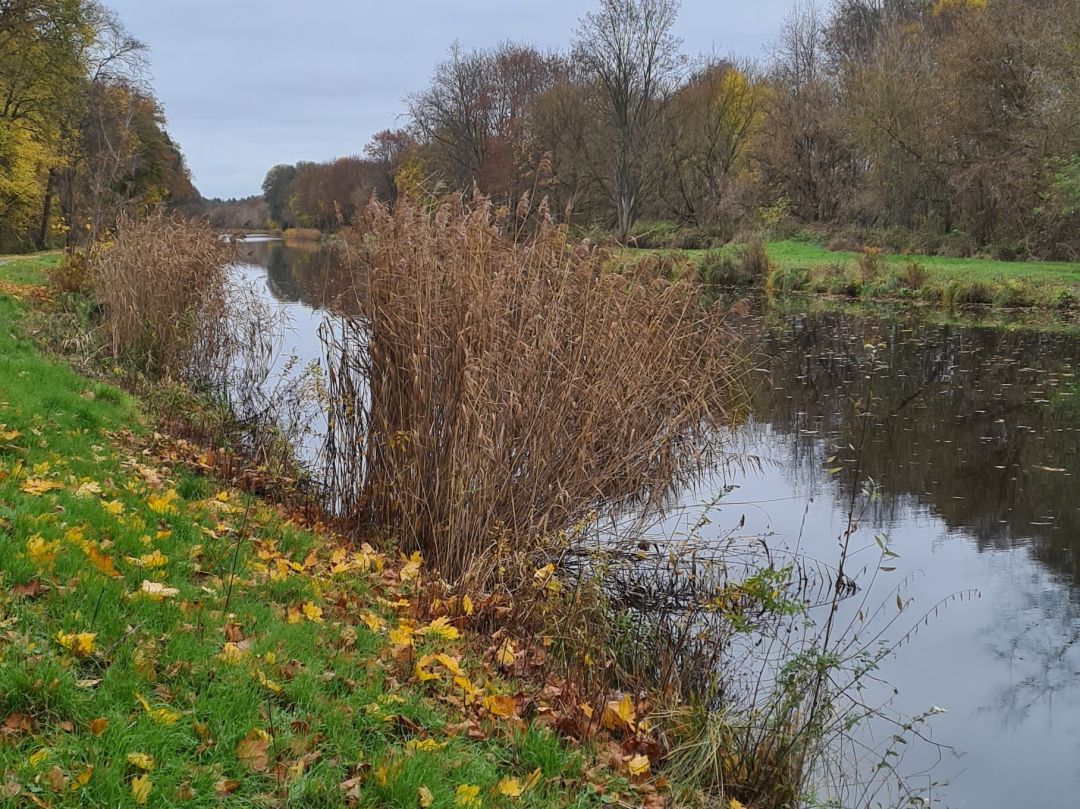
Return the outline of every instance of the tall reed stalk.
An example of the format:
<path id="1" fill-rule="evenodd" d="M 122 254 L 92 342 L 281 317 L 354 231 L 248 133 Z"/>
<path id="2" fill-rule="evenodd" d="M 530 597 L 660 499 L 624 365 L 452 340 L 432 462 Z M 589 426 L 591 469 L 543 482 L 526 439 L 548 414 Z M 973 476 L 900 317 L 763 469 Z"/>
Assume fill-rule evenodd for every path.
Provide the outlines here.
<path id="1" fill-rule="evenodd" d="M 694 282 L 630 278 L 603 271 L 604 256 L 575 245 L 540 212 L 536 229 L 525 242 L 505 238 L 490 201 L 480 198 L 471 207 L 451 198 L 430 209 L 402 199 L 392 212 L 376 204 L 369 208 L 365 231 L 354 238 L 352 261 L 360 315 L 343 318 L 328 332 L 330 424 L 328 446 L 340 510 L 353 519 L 392 530 L 405 550 L 419 550 L 448 579 L 484 580 L 515 565 L 531 564 L 560 551 L 560 531 L 592 515 L 655 508 L 719 457 L 727 425 L 738 416 L 741 401 L 734 338 L 718 314 L 704 307 Z"/>

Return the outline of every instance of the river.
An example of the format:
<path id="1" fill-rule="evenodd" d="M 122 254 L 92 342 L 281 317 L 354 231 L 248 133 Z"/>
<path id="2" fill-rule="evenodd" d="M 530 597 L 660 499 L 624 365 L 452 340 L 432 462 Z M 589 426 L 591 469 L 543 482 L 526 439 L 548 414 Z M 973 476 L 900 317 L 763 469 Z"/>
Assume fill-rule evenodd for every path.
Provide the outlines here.
<path id="1" fill-rule="evenodd" d="M 739 447 L 759 462 L 726 473 L 724 482 L 736 486 L 711 513 L 712 530 L 726 532 L 746 520 L 739 533 L 766 536 L 770 546 L 794 548 L 824 560 L 836 559 L 855 479 L 873 478 L 878 496 L 852 539 L 847 572 L 862 586 L 858 603 L 903 614 L 891 624 L 888 640 L 904 642 L 881 666 L 880 678 L 897 690 L 891 706 L 905 715 L 942 707 L 929 726 L 939 749 L 924 744 L 910 755 L 909 770 L 928 772 L 912 777 L 933 806 L 1003 809 L 1077 806 L 1080 786 L 1080 445 L 1080 331 L 1067 328 L 1019 328 L 950 322 L 940 314 L 823 310 L 766 311 L 746 316 L 740 326 L 753 350 L 751 417 L 738 430 Z M 325 303 L 341 290 L 341 279 L 323 253 L 270 242 L 246 245 L 241 273 L 291 316 L 282 351 L 312 362 L 322 357 L 318 333 Z M 668 531 L 696 518 L 694 505 L 708 500 L 720 482 L 713 479 L 682 498 L 689 511 L 666 522 Z M 885 534 L 896 557 L 883 566 L 874 537 Z M 863 438 L 862 418 L 855 415 L 853 401 L 869 402 L 872 420 Z"/>

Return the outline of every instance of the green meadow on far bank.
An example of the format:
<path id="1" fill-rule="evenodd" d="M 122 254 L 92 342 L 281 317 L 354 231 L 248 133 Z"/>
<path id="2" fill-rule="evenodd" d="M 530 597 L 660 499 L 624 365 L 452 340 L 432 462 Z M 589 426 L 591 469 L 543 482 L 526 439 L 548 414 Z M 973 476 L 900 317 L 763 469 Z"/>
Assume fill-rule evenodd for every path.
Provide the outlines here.
<path id="1" fill-rule="evenodd" d="M 953 305 L 983 304 L 1011 308 L 1036 307 L 1068 310 L 1080 306 L 1080 262 L 1016 261 L 891 253 L 870 248 L 863 251 L 832 251 L 813 241 L 788 239 L 767 241 L 763 245 L 768 261 L 757 258 L 750 262 L 745 258 L 750 252 L 746 245 L 732 244 L 717 249 L 649 249 L 620 251 L 616 259 L 623 267 L 658 256 L 673 267 L 683 262 L 696 270 L 705 282 L 721 287 L 762 285 L 771 292 L 808 292 L 876 300 L 908 299 Z"/>
<path id="2" fill-rule="evenodd" d="M 28 338 L 30 306 L 48 306 L 43 274 L 58 258 L 37 256 L 0 263 L 0 804 L 15 806 L 389 806 L 393 807 L 588 806 L 655 795 L 648 757 L 628 746 L 625 759 L 593 769 L 590 742 L 571 744 L 555 728 L 580 727 L 584 738 L 629 739 L 629 734 L 599 730 L 604 705 L 564 704 L 549 682 L 530 686 L 531 664 L 521 648 L 469 629 L 484 605 L 461 598 L 434 599 L 421 560 L 349 543 L 322 526 L 307 527 L 282 511 L 197 471 L 198 448 L 157 435 L 139 400 L 43 354 Z M 546 583 L 538 579 L 536 598 L 542 598 Z"/>

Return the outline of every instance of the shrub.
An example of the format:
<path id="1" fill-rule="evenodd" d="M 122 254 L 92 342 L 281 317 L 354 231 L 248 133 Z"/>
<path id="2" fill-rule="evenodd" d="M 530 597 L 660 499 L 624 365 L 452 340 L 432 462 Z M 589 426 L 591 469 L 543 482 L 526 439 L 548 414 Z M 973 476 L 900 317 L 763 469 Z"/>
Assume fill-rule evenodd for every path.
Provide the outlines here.
<path id="1" fill-rule="evenodd" d="M 929 275 L 925 267 L 914 261 L 908 261 L 903 266 L 898 273 L 899 280 L 905 288 L 915 291 L 921 290 L 925 285 L 928 279 Z"/>
<path id="2" fill-rule="evenodd" d="M 1033 307 L 1036 302 L 1030 289 L 1021 283 L 1014 280 L 1008 280 L 997 289 L 992 302 L 997 306 L 1010 308 Z"/>
<path id="3" fill-rule="evenodd" d="M 84 293 L 90 288 L 90 277 L 89 262 L 85 253 L 77 252 L 65 254 L 57 264 L 48 271 L 48 280 L 51 287 L 62 293 Z"/>
<path id="4" fill-rule="evenodd" d="M 857 266 L 859 279 L 865 285 L 877 281 L 885 270 L 885 261 L 881 249 L 867 246 L 857 258 Z"/>
<path id="5" fill-rule="evenodd" d="M 789 292 L 805 290 L 809 286 L 811 279 L 809 270 L 802 267 L 786 267 L 781 266 L 770 269 L 766 281 L 766 292 Z"/>
<path id="6" fill-rule="evenodd" d="M 765 242 L 760 235 L 754 235 L 746 243 L 741 253 L 740 270 L 744 276 L 756 282 L 760 282 L 768 276 L 771 266 Z"/>
<path id="7" fill-rule="evenodd" d="M 1077 297 L 1071 290 L 1065 289 L 1058 289 L 1052 296 L 1050 302 L 1053 308 L 1066 310 L 1075 308 L 1078 302 Z"/>
<path id="8" fill-rule="evenodd" d="M 628 241 L 630 245 L 644 249 L 671 248 L 679 230 L 678 226 L 674 223 L 669 221 L 637 221 L 630 229 Z"/>
<path id="9" fill-rule="evenodd" d="M 170 218 L 159 212 L 141 221 L 124 218 L 118 223 L 114 244 L 94 254 L 88 263 L 93 296 L 103 309 L 106 349 L 114 359 L 128 362 L 136 368 L 157 375 L 182 372 L 192 365 L 209 361 L 226 311 L 226 268 L 229 252 L 219 237 L 205 225 Z"/>
<path id="10" fill-rule="evenodd" d="M 430 211 L 400 199 L 392 212 L 374 203 L 352 254 L 365 283 L 357 285 L 361 317 L 339 319 L 328 336 L 330 468 L 342 515 L 357 523 L 392 529 L 405 552 L 419 551 L 442 576 L 484 588 L 498 577 L 519 581 L 532 576 L 532 566 L 566 549 L 563 531 L 580 522 L 627 509 L 650 513 L 718 456 L 718 438 L 741 403 L 734 339 L 718 314 L 702 306 L 700 286 L 689 281 L 630 281 L 623 275 L 604 271 L 604 257 L 570 244 L 564 231 L 543 218 L 531 239 L 517 242 L 501 238 L 490 201 L 480 198 L 471 209 L 449 199 Z"/>
<path id="11" fill-rule="evenodd" d="M 732 226 L 725 227 L 717 226 L 701 226 L 681 230 L 672 241 L 672 247 L 679 249 L 708 249 L 719 248 L 731 241 L 734 234 Z"/>
<path id="12" fill-rule="evenodd" d="M 947 286 L 942 296 L 942 302 L 946 305 L 984 305 L 992 303 L 994 299 L 994 290 L 989 284 L 980 281 L 968 282 L 954 281 Z"/>

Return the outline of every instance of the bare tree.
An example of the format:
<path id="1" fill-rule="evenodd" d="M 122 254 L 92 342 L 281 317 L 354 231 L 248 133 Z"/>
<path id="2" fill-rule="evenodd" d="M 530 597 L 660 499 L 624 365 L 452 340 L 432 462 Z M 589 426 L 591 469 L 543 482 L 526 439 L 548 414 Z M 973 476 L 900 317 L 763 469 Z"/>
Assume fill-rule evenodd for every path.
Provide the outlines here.
<path id="1" fill-rule="evenodd" d="M 686 62 L 680 51 L 681 41 L 671 32 L 680 6 L 679 0 L 603 0 L 599 12 L 585 14 L 576 33 L 575 52 L 597 85 L 602 114 L 608 119 L 612 134 L 609 191 L 614 206 L 619 240 L 625 241 L 636 218 L 646 184 L 646 153 L 648 144 L 662 118 L 664 108 L 678 84 Z"/>

